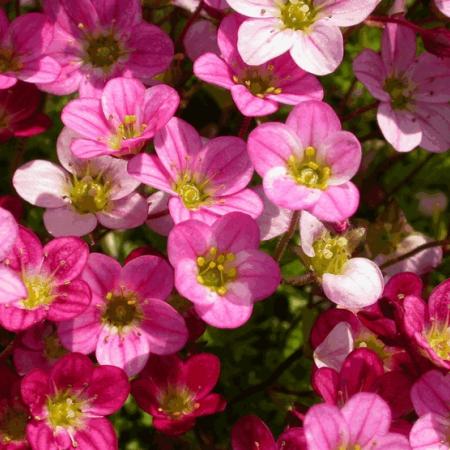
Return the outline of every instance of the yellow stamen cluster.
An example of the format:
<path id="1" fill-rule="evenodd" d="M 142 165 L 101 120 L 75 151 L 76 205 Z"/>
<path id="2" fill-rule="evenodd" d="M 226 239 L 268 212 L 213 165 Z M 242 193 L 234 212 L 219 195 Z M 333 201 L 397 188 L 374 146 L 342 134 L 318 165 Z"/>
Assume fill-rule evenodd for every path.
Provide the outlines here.
<path id="1" fill-rule="evenodd" d="M 429 344 L 438 356 L 444 360 L 450 360 L 450 327 L 448 321 L 441 323 L 434 321 L 429 329 L 426 334 L 426 338 Z"/>
<path id="2" fill-rule="evenodd" d="M 391 355 L 387 350 L 385 344 L 372 333 L 365 333 L 360 335 L 355 339 L 354 346 L 356 348 L 366 348 L 371 350 L 375 352 L 379 356 L 382 361 L 388 360 Z"/>
<path id="3" fill-rule="evenodd" d="M 391 97 L 391 104 L 393 109 L 398 110 L 402 110 L 407 109 L 411 102 L 412 96 L 412 89 L 407 79 L 400 77 L 393 76 L 386 79 L 383 88 Z"/>
<path id="4" fill-rule="evenodd" d="M 111 185 L 110 181 L 104 180 L 102 176 L 100 175 L 93 177 L 87 174 L 81 178 L 74 176 L 69 189 L 69 198 L 74 209 L 81 214 L 94 213 L 104 211 L 108 207 Z"/>
<path id="5" fill-rule="evenodd" d="M 351 255 L 348 249 L 348 240 L 343 236 L 332 237 L 328 232 L 319 239 L 314 242 L 313 247 L 315 253 L 314 257 L 310 258 L 310 264 L 315 273 L 319 276 L 328 273 L 337 275 L 342 273 L 344 266 L 350 257 Z"/>
<path id="6" fill-rule="evenodd" d="M 160 406 L 158 410 L 165 413 L 173 419 L 177 419 L 194 411 L 199 405 L 195 403 L 193 393 L 185 387 L 169 385 L 165 391 L 164 391 L 159 399 Z"/>
<path id="7" fill-rule="evenodd" d="M 23 281 L 27 289 L 28 295 L 26 299 L 22 301 L 22 306 L 26 309 L 32 310 L 39 307 L 49 305 L 53 302 L 55 295 L 53 292 L 53 282 L 51 278 L 38 275 L 24 275 Z"/>
<path id="8" fill-rule="evenodd" d="M 313 7 L 313 0 L 289 0 L 281 6 L 281 19 L 285 26 L 287 28 L 295 30 L 304 30 L 314 23 L 317 13 L 317 9 Z"/>
<path id="9" fill-rule="evenodd" d="M 14 54 L 14 52 L 10 49 L 4 48 L 0 48 L 0 73 L 13 72 L 17 72 L 22 68 L 22 64 L 20 62 Z"/>
<path id="10" fill-rule="evenodd" d="M 107 324 L 115 327 L 121 330 L 126 327 L 141 321 L 143 316 L 136 294 L 129 292 L 122 291 L 118 293 L 109 292 L 106 296 L 106 308 L 103 313 L 102 319 Z"/>
<path id="11" fill-rule="evenodd" d="M 297 183 L 310 188 L 325 190 L 328 185 L 328 180 L 331 174 L 331 170 L 330 167 L 322 165 L 316 161 L 316 149 L 312 147 L 307 147 L 304 152 L 303 160 L 298 160 L 295 155 L 291 155 L 288 160 L 288 171 Z"/>
<path id="12" fill-rule="evenodd" d="M 277 95 L 282 93 L 282 89 L 276 86 L 277 80 L 273 73 L 274 67 L 270 64 L 266 67 L 247 67 L 239 76 L 235 75 L 233 77 L 233 81 L 237 84 L 244 84 L 252 94 L 260 98 L 264 98 L 268 94 Z"/>
<path id="13" fill-rule="evenodd" d="M 185 172 L 180 177 L 174 187 L 174 189 L 179 195 L 185 207 L 189 209 L 196 209 L 207 202 L 210 198 L 208 191 L 209 184 L 208 180 L 201 180 L 197 177 L 189 172 Z"/>
<path id="14" fill-rule="evenodd" d="M 114 150 L 119 150 L 121 147 L 124 140 L 136 138 L 142 135 L 146 128 L 147 128 L 147 124 L 139 124 L 135 115 L 126 115 L 122 123 L 118 127 L 115 134 L 109 138 L 109 146 Z"/>
<path id="15" fill-rule="evenodd" d="M 0 445 L 24 440 L 26 436 L 26 426 L 28 422 L 28 415 L 25 410 L 20 410 L 12 408 L 8 408 L 5 414 L 3 414 L 0 423 Z"/>
<path id="16" fill-rule="evenodd" d="M 86 402 L 80 399 L 73 393 L 69 391 L 60 391 L 53 396 L 49 397 L 46 404 L 48 415 L 48 420 L 52 428 L 56 429 L 57 427 L 70 428 L 78 428 L 82 425 L 83 411 Z"/>
<path id="17" fill-rule="evenodd" d="M 232 264 L 235 259 L 235 255 L 231 252 L 225 254 L 219 253 L 217 247 L 211 247 L 209 251 L 206 255 L 197 257 L 196 261 L 198 269 L 197 281 L 201 284 L 206 286 L 219 295 L 225 295 L 228 289 L 226 285 L 237 277 L 237 270 Z"/>

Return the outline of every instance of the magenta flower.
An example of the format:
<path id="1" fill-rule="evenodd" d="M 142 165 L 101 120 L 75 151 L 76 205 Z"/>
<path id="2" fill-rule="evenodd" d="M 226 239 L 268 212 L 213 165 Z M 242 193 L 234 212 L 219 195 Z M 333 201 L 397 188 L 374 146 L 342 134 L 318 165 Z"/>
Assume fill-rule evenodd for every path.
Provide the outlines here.
<path id="1" fill-rule="evenodd" d="M 116 78 L 108 81 L 99 98 L 84 98 L 72 100 L 63 110 L 61 118 L 65 125 L 80 135 L 71 145 L 71 149 L 75 156 L 86 159 L 103 155 L 121 156 L 133 154 L 139 152 L 158 130 L 162 128 L 174 114 L 179 104 L 179 96 L 173 88 L 163 84 L 157 85 L 147 89 L 139 80 L 123 78 Z"/>
<path id="2" fill-rule="evenodd" d="M 137 380 L 133 381 L 131 392 L 140 408 L 153 416 L 152 424 L 154 428 L 168 435 L 180 435 L 193 428 L 198 417 L 214 414 L 223 411 L 226 406 L 226 401 L 221 395 L 211 392 L 217 383 L 220 375 L 220 361 L 215 355 L 207 353 L 201 353 L 192 356 L 184 361 L 177 356 L 151 356 L 146 367 Z"/>
<path id="3" fill-rule="evenodd" d="M 403 302 L 404 308 L 404 326 L 407 334 L 419 348 L 425 356 L 429 358 L 434 364 L 448 370 L 450 369 L 450 280 L 446 280 L 437 286 L 432 292 L 426 304 L 421 298 L 411 295 L 406 297 Z"/>
<path id="4" fill-rule="evenodd" d="M 307 101 L 296 106 L 289 115 L 285 124 L 270 122 L 260 125 L 249 134 L 248 145 L 249 155 L 257 172 L 263 179 L 264 190 L 268 198 L 277 205 L 292 210 L 306 210 L 321 220 L 338 223 L 354 214 L 359 204 L 359 194 L 357 188 L 349 181 L 357 172 L 361 159 L 361 146 L 354 135 L 346 131 L 342 131 L 339 119 L 329 105 L 318 101 Z"/>
<path id="5" fill-rule="evenodd" d="M 0 142 L 4 142 L 13 137 L 27 137 L 36 135 L 42 133 L 50 127 L 51 123 L 49 117 L 40 111 L 43 95 L 34 85 L 19 81 L 13 87 L 4 90 L 0 90 Z"/>
<path id="6" fill-rule="evenodd" d="M 213 53 L 206 53 L 196 60 L 194 66 L 194 74 L 202 80 L 230 90 L 234 101 L 242 114 L 250 117 L 267 115 L 277 111 L 280 103 L 295 105 L 303 101 L 315 99 L 319 100 L 323 99 L 323 89 L 316 78 L 308 74 L 298 67 L 289 55 L 280 56 L 262 65 L 250 66 L 244 63 L 237 50 L 238 30 L 244 19 L 234 14 L 224 18 L 218 30 L 218 43 L 221 53 L 220 57 Z"/>
<path id="7" fill-rule="evenodd" d="M 58 76 L 61 70 L 60 65 L 51 57 L 46 54 L 53 35 L 51 24 L 47 20 L 44 14 L 30 13 L 18 17 L 9 24 L 4 10 L 0 8 L 0 89 L 6 89 L 16 84 L 19 79 L 31 83 L 49 83 L 54 81 Z"/>
<path id="8" fill-rule="evenodd" d="M 95 367 L 88 357 L 80 354 L 72 353 L 63 357 L 49 370 L 35 369 L 23 378 L 21 386 L 21 392 L 24 403 L 29 407 L 33 419 L 26 427 L 26 434 L 32 448 L 36 450 L 63 449 L 76 448 L 80 450 L 103 449 L 118 450 L 117 439 L 112 425 L 104 416 L 112 414 L 121 408 L 128 396 L 130 388 L 127 376 L 122 370 L 111 366 Z"/>
<path id="9" fill-rule="evenodd" d="M 225 214 L 235 211 L 243 212 L 255 218 L 259 216 L 262 210 L 262 202 L 256 193 L 246 188 L 253 174 L 253 168 L 247 154 L 245 142 L 237 137 L 218 137 L 210 140 L 203 145 L 200 137 L 195 129 L 185 121 L 174 117 L 168 123 L 155 137 L 155 147 L 157 156 L 143 153 L 133 158 L 128 165 L 128 172 L 143 183 L 172 195 L 168 203 L 171 216 L 175 223 L 191 219 L 199 220 L 209 225 Z"/>
<path id="10" fill-rule="evenodd" d="M 53 94 L 64 95 L 79 91 L 82 97 L 96 97 L 109 79 L 121 76 L 138 79 L 147 84 L 152 83 L 155 75 L 164 72 L 170 65 L 174 52 L 172 41 L 160 28 L 143 20 L 141 13 L 141 2 L 137 0 L 110 0 L 106 2 L 61 0 L 44 0 L 44 9 L 54 28 L 54 38 L 49 48 L 49 54 L 59 62 L 62 68 L 61 73 L 54 83 L 40 87 Z"/>
<path id="11" fill-rule="evenodd" d="M 253 415 L 248 415 L 240 418 L 233 426 L 231 440 L 233 450 L 307 450 L 305 436 L 302 428 L 289 428 L 282 433 L 276 442 L 269 427 L 258 417 Z"/>
<path id="12" fill-rule="evenodd" d="M 105 227 L 113 229 L 127 229 L 142 225 L 147 217 L 148 206 L 146 201 L 136 190 L 140 183 L 128 175 L 126 161 L 107 156 L 98 157 L 88 160 L 82 160 L 74 156 L 70 150 L 71 145 L 79 136 L 65 127 L 57 140 L 57 155 L 62 166 L 43 160 L 32 160 L 16 170 L 13 179 L 14 188 L 22 198 L 34 205 L 46 208 L 44 215 L 44 223 L 48 231 L 55 236 L 82 236 L 94 231 L 98 222 Z"/>
<path id="13" fill-rule="evenodd" d="M 20 393 L 20 377 L 11 370 L 7 365 L 0 364 L 0 377 L 1 381 L 0 388 L 0 450 L 29 450 L 30 448 L 26 435 L 26 427 L 29 420 L 29 411 L 26 405 L 22 401 Z"/>
<path id="14" fill-rule="evenodd" d="M 343 449 L 378 450 L 410 450 L 408 439 L 403 435 L 389 432 L 391 424 L 391 412 L 387 403 L 377 394 L 363 392 L 355 394 L 341 409 L 333 405 L 325 404 L 315 405 L 308 410 L 304 422 L 304 427 L 308 450 L 339 450 Z"/>
<path id="15" fill-rule="evenodd" d="M 149 228 L 159 234 L 167 236 L 174 225 L 174 222 L 170 214 L 169 207 L 169 201 L 172 196 L 165 192 L 161 191 L 157 191 L 147 198 L 148 206 L 149 206 L 147 219 L 146 223 Z"/>
<path id="16" fill-rule="evenodd" d="M 359 242 L 351 230 L 338 236 L 330 232 L 323 223 L 307 212 L 303 210 L 300 220 L 300 229 L 302 256 L 306 266 L 319 277 L 325 294 L 329 299 L 341 307 L 353 310 L 358 310 L 375 303 L 382 295 L 384 284 L 383 276 L 377 264 L 366 258 L 357 257 L 352 259 L 351 254 Z"/>
<path id="17" fill-rule="evenodd" d="M 68 353 L 62 346 L 57 335 L 56 326 L 49 322 L 41 322 L 27 330 L 16 339 L 13 351 L 13 362 L 18 374 L 25 375 L 33 369 L 37 368 L 46 370 L 51 368 L 59 359 L 62 356 Z"/>
<path id="18" fill-rule="evenodd" d="M 4 262 L 7 266 L 19 276 L 27 289 L 27 298 L 7 304 L 0 305 L 0 325 L 11 331 L 19 331 L 24 330 L 45 319 L 57 322 L 73 318 L 85 310 L 91 299 L 91 294 L 88 285 L 79 278 L 86 264 L 89 253 L 88 245 L 80 239 L 75 237 L 59 238 L 50 241 L 43 247 L 35 234 L 26 228 L 20 227 L 18 237 L 12 250 Z"/>
<path id="19" fill-rule="evenodd" d="M 241 56 L 246 63 L 252 65 L 260 65 L 289 51 L 291 56 L 298 66 L 308 72 L 318 75 L 323 75 L 333 72 L 342 61 L 344 49 L 343 38 L 339 27 L 345 27 L 352 26 L 364 21 L 377 5 L 378 0 L 339 0 L 335 1 L 313 0 L 287 1 L 265 0 L 228 0 L 229 5 L 239 13 L 249 18 L 240 27 L 238 37 L 238 49 Z"/>
<path id="20" fill-rule="evenodd" d="M 280 282 L 280 270 L 276 262 L 265 253 L 259 250 L 259 230 L 255 221 L 248 215 L 236 212 L 230 213 L 219 219 L 211 226 L 195 220 L 189 220 L 176 225 L 169 235 L 168 246 L 169 259 L 175 270 L 175 285 L 179 293 L 194 303 L 196 311 L 202 320 L 216 328 L 235 328 L 244 324 L 251 317 L 254 302 L 265 299 L 275 291 Z"/>
<path id="21" fill-rule="evenodd" d="M 354 61 L 353 68 L 358 80 L 365 84 L 370 93 L 380 102 L 377 117 L 378 123 L 386 140 L 399 152 L 408 152 L 419 145 L 432 152 L 444 152 L 450 147 L 450 137 L 448 131 L 450 124 L 450 94 L 447 87 L 450 82 L 450 73 L 448 68 L 439 58 L 428 53 L 424 53 L 416 59 L 416 39 L 414 31 L 406 27 L 394 24 L 387 24 L 383 34 L 381 56 L 369 49 L 364 50 Z"/>
<path id="22" fill-rule="evenodd" d="M 165 260 L 156 256 L 140 256 L 130 261 L 122 268 L 118 262 L 109 256 L 97 253 L 91 253 L 83 277 L 91 288 L 93 300 L 90 306 L 79 316 L 58 325 L 58 333 L 62 344 L 69 350 L 87 354 L 95 351 L 97 360 L 101 364 L 110 364 L 124 369 L 129 376 L 134 375 L 141 371 L 148 359 L 150 353 L 165 355 L 175 353 L 185 345 L 188 333 L 183 319 L 179 313 L 165 301 L 173 287 L 173 271 Z"/>
<path id="23" fill-rule="evenodd" d="M 411 397 L 414 407 L 419 418 L 413 426 L 410 435 L 410 442 L 413 450 L 444 450 L 450 447 L 450 438 L 449 434 L 450 426 L 450 374 L 444 375 L 435 369 L 424 374 L 413 386 L 411 392 Z"/>

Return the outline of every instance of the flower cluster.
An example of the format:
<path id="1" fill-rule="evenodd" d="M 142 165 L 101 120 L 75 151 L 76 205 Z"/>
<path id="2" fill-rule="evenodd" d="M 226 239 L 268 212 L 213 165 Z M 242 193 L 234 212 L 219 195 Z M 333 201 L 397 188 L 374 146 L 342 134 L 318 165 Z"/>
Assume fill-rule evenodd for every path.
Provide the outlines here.
<path id="1" fill-rule="evenodd" d="M 450 450 L 450 286 L 447 199 L 450 138 L 450 34 L 445 22 L 450 15 L 448 0 L 437 0 L 429 11 L 415 1 L 409 11 L 405 1 L 342 0 L 48 0 L 36 2 L 0 0 L 0 397 L 0 450 L 95 450 L 188 448 L 250 450 Z"/>

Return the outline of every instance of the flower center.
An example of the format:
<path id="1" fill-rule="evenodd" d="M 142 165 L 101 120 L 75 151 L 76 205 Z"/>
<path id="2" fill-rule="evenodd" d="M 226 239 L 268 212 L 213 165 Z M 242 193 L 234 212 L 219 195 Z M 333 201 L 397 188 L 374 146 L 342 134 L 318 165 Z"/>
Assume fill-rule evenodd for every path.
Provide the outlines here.
<path id="1" fill-rule="evenodd" d="M 442 323 L 438 323 L 435 321 L 427 332 L 426 337 L 429 344 L 435 352 L 441 359 L 446 360 L 450 360 L 450 327 L 447 322 Z"/>
<path id="2" fill-rule="evenodd" d="M 87 175 L 80 179 L 74 177 L 70 190 L 69 195 L 72 205 L 77 212 L 81 214 L 94 213 L 105 210 L 108 204 L 109 199 L 110 183 L 109 181 L 104 181 L 100 175 L 95 178 Z"/>
<path id="3" fill-rule="evenodd" d="M 324 190 L 327 188 L 328 180 L 331 174 L 331 170 L 330 167 L 320 165 L 316 160 L 316 149 L 312 147 L 306 147 L 303 158 L 300 162 L 295 155 L 291 155 L 288 160 L 288 171 L 297 183 L 305 186 L 309 188 L 314 188 Z"/>
<path id="4" fill-rule="evenodd" d="M 158 410 L 165 413 L 173 419 L 180 418 L 184 415 L 189 414 L 195 410 L 198 405 L 194 401 L 193 393 L 185 387 L 175 386 L 169 385 L 166 391 L 164 391 L 159 400 L 160 406 Z"/>
<path id="5" fill-rule="evenodd" d="M 28 420 L 28 415 L 25 411 L 21 409 L 11 408 L 7 408 L 6 413 L 0 422 L 0 443 L 7 444 L 11 442 L 17 441 L 21 441 L 25 440 L 26 431 L 26 427 Z"/>
<path id="6" fill-rule="evenodd" d="M 406 109 L 409 105 L 411 101 L 411 89 L 406 79 L 404 78 L 398 78 L 394 76 L 386 79 L 383 88 L 391 97 L 391 104 L 393 109 L 402 110 Z"/>
<path id="7" fill-rule="evenodd" d="M 321 276 L 325 273 L 329 273 L 337 275 L 342 273 L 344 265 L 345 265 L 351 255 L 348 249 L 348 241 L 344 236 L 331 237 L 328 233 L 321 238 L 315 241 L 313 245 L 315 256 L 310 259 L 310 264 L 317 275 Z"/>
<path id="8" fill-rule="evenodd" d="M 62 346 L 60 341 L 55 331 L 48 336 L 44 338 L 44 355 L 50 360 L 56 360 L 68 353 L 66 349 Z"/>
<path id="9" fill-rule="evenodd" d="M 0 48 L 0 73 L 11 72 L 16 72 L 21 69 L 22 65 L 14 55 L 13 51 L 9 49 L 4 48 Z"/>
<path id="10" fill-rule="evenodd" d="M 339 446 L 337 450 L 362 450 L 362 449 L 361 445 L 357 444 L 350 444 L 350 446 L 346 445 L 343 445 Z"/>
<path id="11" fill-rule="evenodd" d="M 88 62 L 93 66 L 107 71 L 118 60 L 122 53 L 118 40 L 111 34 L 107 35 L 102 35 L 95 38 L 89 38 L 86 50 Z"/>
<path id="12" fill-rule="evenodd" d="M 213 291 L 220 295 L 225 295 L 227 291 L 227 283 L 235 279 L 237 275 L 237 269 L 231 265 L 235 259 L 235 255 L 233 253 L 219 254 L 217 247 L 211 247 L 209 251 L 206 255 L 197 257 L 196 261 L 198 269 L 197 281 L 201 284 L 208 287 Z"/>
<path id="13" fill-rule="evenodd" d="M 40 275 L 32 275 L 30 276 L 24 276 L 23 281 L 27 289 L 28 295 L 26 299 L 22 301 L 22 306 L 26 309 L 32 310 L 41 306 L 49 305 L 53 302 L 55 295 L 53 292 L 53 283 L 51 279 L 44 277 Z"/>
<path id="14" fill-rule="evenodd" d="M 382 341 L 377 338 L 374 334 L 368 332 L 359 335 L 355 340 L 354 344 L 355 348 L 366 348 L 375 352 L 379 356 L 382 361 L 384 361 L 388 359 L 390 355 L 388 351 L 386 351 L 386 347 Z"/>
<path id="15" fill-rule="evenodd" d="M 139 307 L 137 295 L 131 292 L 122 292 L 118 294 L 117 293 L 109 292 L 106 296 L 106 308 L 103 314 L 103 321 L 112 326 L 121 329 L 143 319 L 143 315 Z"/>
<path id="16" fill-rule="evenodd" d="M 233 75 L 233 81 L 238 84 L 242 84 L 246 86 L 249 91 L 254 95 L 260 98 L 264 98 L 266 95 L 273 94 L 280 94 L 283 89 L 275 87 L 275 77 L 272 73 L 274 69 L 273 65 L 269 64 L 266 68 L 262 66 L 258 67 L 247 67 L 240 76 Z"/>
<path id="17" fill-rule="evenodd" d="M 175 185 L 174 189 L 180 196 L 182 200 L 185 207 L 189 209 L 195 209 L 199 207 L 203 204 L 208 201 L 209 195 L 205 191 L 207 187 L 207 181 L 202 182 L 198 182 L 192 175 L 188 173 L 184 173 Z"/>
<path id="18" fill-rule="evenodd" d="M 281 6 L 281 19 L 285 26 L 288 28 L 296 30 L 304 30 L 314 23 L 317 11 L 313 6 L 313 0 L 289 0 Z"/>
<path id="19" fill-rule="evenodd" d="M 109 146 L 114 150 L 119 150 L 122 146 L 122 141 L 135 138 L 140 137 L 145 130 L 147 126 L 146 124 L 138 124 L 137 117 L 134 115 L 125 115 L 124 120 L 118 127 L 115 134 L 109 140 Z M 138 149 L 142 148 L 138 145 Z"/>
<path id="20" fill-rule="evenodd" d="M 85 401 L 80 400 L 75 394 L 65 391 L 60 391 L 55 395 L 48 398 L 47 403 L 48 421 L 55 430 L 57 427 L 70 428 L 77 428 L 80 426 L 83 415 L 83 408 L 85 405 Z"/>

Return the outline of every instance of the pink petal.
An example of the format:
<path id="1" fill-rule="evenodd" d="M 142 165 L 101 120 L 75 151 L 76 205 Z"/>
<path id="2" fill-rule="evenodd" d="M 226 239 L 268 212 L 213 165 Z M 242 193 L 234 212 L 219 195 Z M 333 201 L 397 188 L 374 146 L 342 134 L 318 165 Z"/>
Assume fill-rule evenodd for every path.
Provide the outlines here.
<path id="1" fill-rule="evenodd" d="M 28 295 L 27 290 L 20 277 L 17 273 L 11 270 L 7 267 L 3 265 L 0 265 L 0 304 L 5 304 L 15 302 L 24 299 L 26 299 Z"/>
<path id="2" fill-rule="evenodd" d="M 328 0 L 316 2 L 321 6 L 320 15 L 321 17 L 325 17 L 332 23 L 340 27 L 346 27 L 355 25 L 361 22 L 367 18 L 375 8 L 379 2 L 378 0 L 334 0 L 332 1 Z"/>
<path id="3" fill-rule="evenodd" d="M 327 232 L 325 225 L 321 222 L 314 216 L 306 211 L 302 211 L 300 218 L 300 236 L 302 249 L 305 254 L 310 257 L 315 257 L 315 252 L 313 246 L 314 242 Z"/>
<path id="4" fill-rule="evenodd" d="M 415 32 L 409 28 L 401 25 L 391 23 L 386 25 L 382 36 L 381 57 L 388 73 L 401 73 L 407 70 L 412 63 L 414 62 L 416 54 L 416 39 Z"/>
<path id="5" fill-rule="evenodd" d="M 66 205 L 64 198 L 68 193 L 69 180 L 68 175 L 61 167 L 48 161 L 40 160 L 33 160 L 18 168 L 14 173 L 13 182 L 14 187 L 20 196 L 30 203 L 34 205 L 46 208 L 57 208 Z"/>
<path id="6" fill-rule="evenodd" d="M 71 150 L 76 157 L 80 159 L 88 159 L 93 158 L 104 155 L 111 155 L 113 152 L 105 143 L 88 139 L 74 139 L 70 147 Z"/>
<path id="7" fill-rule="evenodd" d="M 22 80 L 31 83 L 49 83 L 54 82 L 57 78 L 61 70 L 60 66 L 53 58 L 48 56 L 45 56 L 40 58 L 24 62 L 24 66 L 21 70 L 17 77 Z"/>
<path id="8" fill-rule="evenodd" d="M 253 19 L 246 20 L 240 27 L 238 34 L 238 49 L 239 53 L 245 62 L 250 65 L 260 65 L 288 51 L 295 42 L 296 35 L 294 30 L 280 27 L 280 20 L 275 18 L 253 20 Z"/>
<path id="9" fill-rule="evenodd" d="M 279 13 L 279 9 L 272 0 L 254 0 L 250 1 L 242 0 L 227 0 L 227 2 L 231 7 L 233 9 L 243 15 L 249 17 L 259 18 L 260 19 L 264 17 L 276 17 Z"/>
<path id="10" fill-rule="evenodd" d="M 91 300 L 91 294 L 88 284 L 81 280 L 73 280 L 69 283 L 58 286 L 55 292 L 56 297 L 50 307 L 48 314 L 48 320 L 57 322 L 72 319 L 85 311 Z"/>
<path id="11" fill-rule="evenodd" d="M 184 38 L 183 43 L 187 55 L 192 61 L 196 61 L 201 56 L 206 53 L 219 54 L 220 52 L 217 43 L 217 29 L 215 25 L 208 20 L 198 20 L 192 24 L 189 28 Z"/>
<path id="12" fill-rule="evenodd" d="M 251 450 L 255 449 L 262 450 L 276 450 L 276 445 L 272 433 L 266 424 L 256 416 L 251 415 L 242 417 L 234 424 L 232 431 L 232 446 L 233 450 Z"/>
<path id="13" fill-rule="evenodd" d="M 25 270 L 35 270 L 39 268 L 42 262 L 43 254 L 42 246 L 39 239 L 33 231 L 19 225 L 19 232 L 13 248 L 7 258 L 8 266 L 17 271 L 22 272 Z"/>
<path id="14" fill-rule="evenodd" d="M 429 413 L 419 418 L 413 426 L 410 433 L 410 442 L 412 450 L 446 450 L 446 444 L 445 443 L 448 437 L 448 433 L 449 421 L 443 417 L 432 413 Z"/>
<path id="15" fill-rule="evenodd" d="M 87 356 L 77 353 L 71 353 L 60 358 L 53 367 L 51 373 L 49 383 L 53 386 L 55 390 L 64 390 L 70 387 L 74 391 L 83 391 L 90 380 L 95 367 L 92 361 Z"/>
<path id="16" fill-rule="evenodd" d="M 91 253 L 89 256 L 87 265 L 83 272 L 83 278 L 88 284 L 92 292 L 100 301 L 104 301 L 107 293 L 114 290 L 117 285 L 118 285 L 122 268 L 118 262 L 113 258 L 103 254 L 97 253 Z M 93 301 L 98 301 L 94 297 Z"/>
<path id="17" fill-rule="evenodd" d="M 312 100 L 307 102 L 304 102 L 294 108 L 289 115 L 286 121 L 286 125 L 294 131 L 299 137 L 304 147 L 311 146 L 318 149 L 326 139 L 333 134 L 341 130 L 341 126 L 339 118 L 332 108 L 326 103 L 319 101 Z"/>
<path id="18" fill-rule="evenodd" d="M 173 227 L 174 223 L 169 213 L 168 206 L 168 200 L 170 199 L 170 195 L 162 191 L 158 191 L 147 198 L 148 206 L 149 204 L 148 217 L 146 223 L 148 227 L 157 233 L 162 235 L 167 236 Z"/>
<path id="19" fill-rule="evenodd" d="M 443 416 L 448 416 L 450 409 L 450 375 L 445 375 L 436 370 L 431 370 L 424 374 L 413 386 L 411 390 L 411 398 L 415 409 L 418 415 L 421 416 L 431 412 Z"/>
<path id="20" fill-rule="evenodd" d="M 450 106 L 445 103 L 440 104 L 417 102 L 416 105 L 416 116 L 423 133 L 420 145 L 424 148 L 430 151 L 439 153 L 447 150 L 450 146 L 450 138 L 447 131 L 450 125 Z"/>
<path id="21" fill-rule="evenodd" d="M 236 105 L 239 110 L 244 116 L 253 117 L 265 116 L 273 113 L 277 111 L 279 106 L 275 98 L 270 99 L 266 97 L 262 98 L 256 96 L 251 93 L 245 85 L 238 84 L 231 87 L 231 94 Z"/>
<path id="22" fill-rule="evenodd" d="M 121 271 L 120 283 L 127 287 L 129 290 L 138 294 L 142 300 L 151 298 L 156 299 L 165 300 L 171 292 L 173 288 L 173 270 L 165 260 L 157 256 L 145 255 L 136 258 L 126 264 Z"/>
<path id="23" fill-rule="evenodd" d="M 25 376 L 21 383 L 21 395 L 23 400 L 30 408 L 32 413 L 41 412 L 40 410 L 45 403 L 48 395 L 52 395 L 52 389 L 48 382 L 48 375 L 44 370 L 38 369 Z"/>
<path id="24" fill-rule="evenodd" d="M 189 390 L 194 393 L 196 398 L 199 399 L 203 398 L 209 394 L 218 382 L 220 374 L 220 359 L 215 355 L 208 353 L 197 353 L 186 360 L 183 366 L 183 373 L 184 381 Z"/>
<path id="25" fill-rule="evenodd" d="M 83 236 L 88 234 L 94 230 L 97 224 L 97 217 L 93 214 L 79 214 L 68 205 L 67 207 L 49 209 L 45 211 L 43 219 L 46 228 L 49 233 L 56 237 L 69 236 Z"/>
<path id="26" fill-rule="evenodd" d="M 11 22 L 8 32 L 15 47 L 19 53 L 24 54 L 38 55 L 45 51 L 49 44 L 53 36 L 52 28 L 45 14 L 37 13 L 29 13 L 20 16 Z"/>
<path id="27" fill-rule="evenodd" d="M 311 383 L 313 388 L 315 392 L 323 398 L 325 402 L 329 404 L 336 405 L 338 402 L 339 383 L 340 381 L 338 372 L 333 369 L 327 367 L 323 367 L 318 369 L 313 372 L 312 377 Z"/>
<path id="28" fill-rule="evenodd" d="M 77 429 L 75 436 L 75 441 L 77 442 L 77 446 L 81 449 L 91 450 L 102 449 L 113 449 L 117 448 L 117 439 L 114 427 L 106 418 L 94 418 L 87 421 L 86 428 Z"/>
<path id="29" fill-rule="evenodd" d="M 228 89 L 235 85 L 232 79 L 233 73 L 231 69 L 220 57 L 215 54 L 209 52 L 200 56 L 195 62 L 193 68 L 194 74 L 201 80 Z"/>
<path id="30" fill-rule="evenodd" d="M 58 450 L 58 444 L 57 444 L 52 430 L 45 422 L 41 421 L 30 421 L 27 425 L 26 432 L 26 436 L 29 443 L 37 448 L 44 448 L 47 450 Z"/>
<path id="31" fill-rule="evenodd" d="M 0 207 L 0 261 L 4 260 L 13 247 L 18 235 L 18 226 L 16 220 L 12 214 L 6 209 Z"/>
<path id="32" fill-rule="evenodd" d="M 161 355 L 173 354 L 182 349 L 186 343 L 188 335 L 188 331 L 183 318 L 172 306 L 162 301 L 154 299 L 149 299 L 143 306 L 144 313 L 145 317 L 139 326 L 140 330 L 149 342 L 149 351 L 156 354 Z"/>
<path id="33" fill-rule="evenodd" d="M 434 320 L 444 323 L 449 319 L 450 290 L 450 280 L 446 280 L 441 282 L 438 286 L 434 288 L 428 300 L 428 305 L 430 317 Z"/>
<path id="34" fill-rule="evenodd" d="M 307 32 L 298 32 L 290 53 L 292 57 L 299 67 L 308 72 L 317 75 L 324 75 L 329 74 L 335 71 L 342 61 L 344 49 L 342 33 L 338 27 L 330 22 L 323 20 L 319 20 L 310 26 Z"/>
<path id="35" fill-rule="evenodd" d="M 0 74 L 0 89 L 7 89 L 13 86 L 17 83 L 17 78 L 16 78 L 12 76 L 4 75 Z"/>

